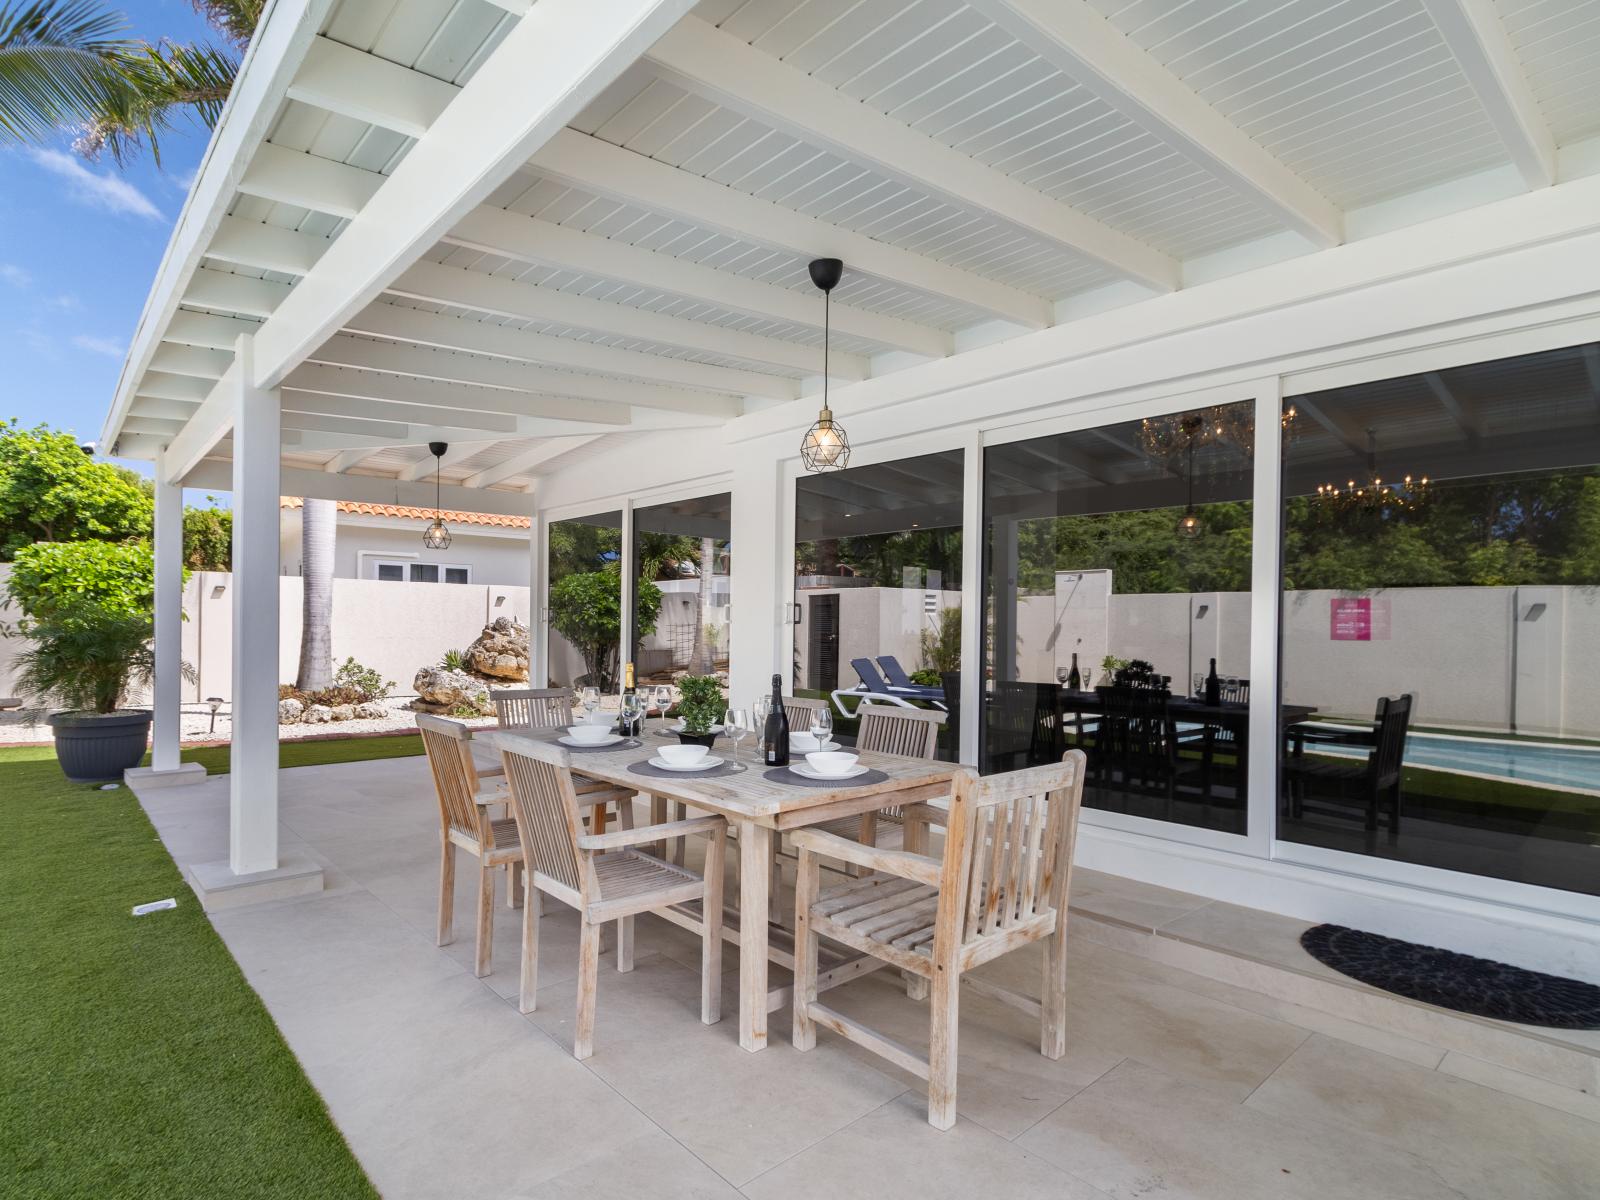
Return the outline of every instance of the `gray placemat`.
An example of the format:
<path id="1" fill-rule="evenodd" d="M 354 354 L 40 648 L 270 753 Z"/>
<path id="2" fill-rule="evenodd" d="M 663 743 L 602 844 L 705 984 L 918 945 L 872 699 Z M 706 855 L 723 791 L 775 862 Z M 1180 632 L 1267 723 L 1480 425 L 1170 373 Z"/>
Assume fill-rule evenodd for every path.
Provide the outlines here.
<path id="1" fill-rule="evenodd" d="M 629 765 L 628 771 L 633 774 L 656 778 L 671 778 L 697 780 L 716 778 L 741 773 L 750 768 L 743 764 L 736 766 L 731 762 L 726 761 L 712 768 L 694 772 L 665 770 L 647 762 L 636 762 Z"/>
<path id="2" fill-rule="evenodd" d="M 860 787 L 884 782 L 889 778 L 885 771 L 872 769 L 861 775 L 846 779 L 835 779 L 829 780 L 813 779 L 797 774 L 786 767 L 779 767 L 764 771 L 764 778 L 772 782 L 801 787 L 820 788 Z"/>
<path id="3" fill-rule="evenodd" d="M 579 746 L 560 741 L 559 737 L 554 739 L 557 745 L 570 752 L 579 754 L 601 752 L 614 752 L 638 748 L 642 744 L 638 739 L 629 738 L 619 742 L 596 746 Z"/>

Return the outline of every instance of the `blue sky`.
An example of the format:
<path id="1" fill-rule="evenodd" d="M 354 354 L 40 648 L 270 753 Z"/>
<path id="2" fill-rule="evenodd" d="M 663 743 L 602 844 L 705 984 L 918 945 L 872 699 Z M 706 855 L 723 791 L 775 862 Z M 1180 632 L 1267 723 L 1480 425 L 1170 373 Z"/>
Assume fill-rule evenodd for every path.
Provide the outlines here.
<path id="1" fill-rule="evenodd" d="M 121 171 L 111 161 L 85 162 L 72 153 L 70 134 L 38 148 L 0 147 L 0 343 L 5 349 L 5 370 L 0 375 L 0 418 L 19 418 L 27 427 L 44 422 L 88 440 L 97 438 L 145 297 L 209 137 L 207 129 L 184 122 L 162 141 L 162 166 L 158 169 L 147 154 Z M 133 37 L 193 41 L 211 38 L 210 31 L 185 0 L 130 0 L 114 5 L 126 14 Z"/>

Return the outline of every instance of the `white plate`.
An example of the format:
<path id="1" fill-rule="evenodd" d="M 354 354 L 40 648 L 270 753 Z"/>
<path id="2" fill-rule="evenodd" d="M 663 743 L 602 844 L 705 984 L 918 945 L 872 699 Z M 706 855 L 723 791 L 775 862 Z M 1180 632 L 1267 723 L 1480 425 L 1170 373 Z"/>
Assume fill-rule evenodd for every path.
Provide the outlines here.
<path id="1" fill-rule="evenodd" d="M 811 750 L 802 750 L 791 742 L 791 753 L 807 753 L 830 752 L 842 750 L 842 744 L 836 741 L 830 740 Z"/>
<path id="2" fill-rule="evenodd" d="M 720 756 L 708 755 L 696 763 L 688 766 L 672 764 L 659 757 L 652 757 L 648 760 L 650 764 L 664 770 L 687 773 L 702 771 L 711 769 L 722 764 L 724 760 Z"/>
<path id="3" fill-rule="evenodd" d="M 719 724 L 710 727 L 708 734 L 721 735 L 724 731 L 724 727 Z M 681 724 L 669 727 L 669 732 L 680 734 L 686 732 L 685 727 Z"/>
<path id="4" fill-rule="evenodd" d="M 868 772 L 871 768 L 858 764 L 853 765 L 849 771 L 839 775 L 825 775 L 814 770 L 809 763 L 791 763 L 788 769 L 797 774 L 809 779 L 832 781 L 842 781 L 857 777 Z"/>
<path id="5" fill-rule="evenodd" d="M 567 746 L 585 748 L 610 746 L 625 740 L 621 735 L 612 734 L 598 741 L 576 741 L 569 735 L 563 735 L 557 739 L 562 744 Z"/>

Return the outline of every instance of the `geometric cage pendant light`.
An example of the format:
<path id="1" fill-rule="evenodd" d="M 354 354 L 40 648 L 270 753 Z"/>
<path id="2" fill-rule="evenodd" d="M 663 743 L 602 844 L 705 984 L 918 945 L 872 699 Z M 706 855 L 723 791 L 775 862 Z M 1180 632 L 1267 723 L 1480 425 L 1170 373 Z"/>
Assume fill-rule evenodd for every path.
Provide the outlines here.
<path id="1" fill-rule="evenodd" d="M 836 258 L 823 258 L 810 261 L 808 268 L 812 281 L 824 294 L 825 315 L 824 326 L 823 401 L 817 420 L 804 435 L 800 449 L 800 456 L 807 471 L 817 473 L 844 469 L 849 465 L 850 445 L 846 431 L 834 419 L 828 400 L 828 386 L 831 292 L 842 278 L 843 262 Z"/>
<path id="2" fill-rule="evenodd" d="M 428 444 L 429 451 L 436 459 L 436 500 L 434 521 L 424 530 L 423 541 L 425 548 L 432 550 L 443 550 L 449 547 L 452 539 L 449 531 L 442 521 L 442 510 L 440 502 L 440 473 L 442 466 L 442 455 L 448 451 L 448 443 L 435 441 Z"/>

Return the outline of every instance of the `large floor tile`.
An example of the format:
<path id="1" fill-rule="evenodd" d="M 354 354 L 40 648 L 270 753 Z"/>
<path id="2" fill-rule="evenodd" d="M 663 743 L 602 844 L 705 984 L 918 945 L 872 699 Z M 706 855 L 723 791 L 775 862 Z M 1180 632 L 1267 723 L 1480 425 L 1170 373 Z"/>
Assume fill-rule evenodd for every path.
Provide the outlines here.
<path id="1" fill-rule="evenodd" d="M 662 1128 L 731 1183 L 740 1186 L 781 1161 L 866 1114 L 905 1089 L 901 1082 L 830 1045 L 801 1055 L 789 1045 L 781 1014 L 774 1014 L 769 1048 L 752 1054 L 740 1048 L 737 1033 L 737 976 L 724 976 L 723 1020 L 713 1027 L 700 1024 L 699 974 L 668 958 L 658 957 L 640 962 L 631 974 L 602 970 L 599 981 L 594 1056 L 585 1064 Z M 576 1000 L 574 983 L 566 982 L 539 989 L 539 1011 L 529 1016 L 570 1052 Z"/>
<path id="2" fill-rule="evenodd" d="M 1156 886 L 1101 872 L 1078 868 L 1072 874 L 1069 908 L 1144 930 L 1153 930 L 1211 903 L 1204 897 Z"/>
<path id="3" fill-rule="evenodd" d="M 814 1200 L 818 1197 L 916 1197 L 920 1200 L 972 1200 L 976 1197 L 1005 1197 L 1009 1200 L 1104 1200 L 1104 1193 L 1039 1157 L 1024 1151 L 971 1121 L 959 1120 L 953 1129 L 938 1132 L 927 1124 L 924 1097 L 907 1094 L 885 1105 L 769 1171 L 743 1189 L 752 1200 Z"/>
<path id="4" fill-rule="evenodd" d="M 1422 1160 L 1376 1139 L 1340 1127 L 1287 1119 L 1236 1103 L 1208 1089 L 1190 1085 L 1145 1065 L 1127 1061 L 1019 1138 L 1016 1144 L 1065 1168 L 1118 1200 L 1152 1196 L 1170 1200 L 1458 1200 L 1461 1194 L 1440 1180 Z"/>
<path id="5" fill-rule="evenodd" d="M 1600 1141 L 1593 1122 L 1468 1081 L 1317 1036 L 1298 1051 L 1248 1100 L 1248 1106 L 1292 1121 L 1358 1130 L 1423 1157 L 1462 1194 L 1483 1199 L 1515 1197 L 1519 1200 L 1578 1200 L 1600 1194 Z"/>
<path id="6" fill-rule="evenodd" d="M 637 1139 L 613 1145 L 604 1159 L 563 1172 L 515 1198 L 519 1200 L 704 1200 L 737 1200 L 742 1194 L 677 1142 L 658 1130 Z"/>

